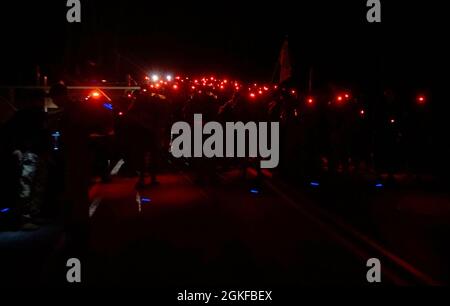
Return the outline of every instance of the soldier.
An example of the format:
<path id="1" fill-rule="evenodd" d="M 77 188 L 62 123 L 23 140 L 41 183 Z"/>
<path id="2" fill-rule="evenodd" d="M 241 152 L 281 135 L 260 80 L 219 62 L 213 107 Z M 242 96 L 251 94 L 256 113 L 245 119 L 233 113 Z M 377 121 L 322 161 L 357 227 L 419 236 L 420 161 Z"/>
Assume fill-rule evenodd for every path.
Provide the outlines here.
<path id="1" fill-rule="evenodd" d="M 61 132 L 62 144 L 62 150 L 64 165 L 63 173 L 64 187 L 63 195 L 64 211 L 64 221 L 70 244 L 77 252 L 85 250 L 87 246 L 89 213 L 89 200 L 88 193 L 91 170 L 91 164 L 92 156 L 88 145 L 90 133 L 95 120 L 90 113 L 86 103 L 78 103 L 69 99 L 66 86 L 62 83 L 58 83 L 51 88 L 50 92 L 50 96 L 59 109 L 59 111 L 53 119 L 55 126 L 59 126 Z"/>
<path id="2" fill-rule="evenodd" d="M 44 109 L 44 92 L 38 90 L 30 92 L 25 98 L 24 106 L 21 110 L 17 111 L 8 124 L 7 128 L 10 141 L 10 145 L 17 164 L 18 173 L 17 197 L 18 195 L 18 214 L 21 219 L 20 229 L 24 230 L 35 230 L 39 228 L 38 224 L 43 223 L 42 214 L 46 181 L 46 167 L 47 153 L 49 145 L 49 139 L 46 124 L 46 115 Z"/>
<path id="3" fill-rule="evenodd" d="M 139 178 L 136 187 L 141 188 L 146 187 L 145 180 L 145 175 L 148 169 L 151 177 L 151 184 L 155 185 L 159 183 L 157 179 L 157 172 L 161 169 L 162 153 L 168 142 L 166 129 L 168 122 L 169 108 L 166 97 L 158 94 L 153 93 L 151 94 L 138 94 L 127 116 L 127 130 L 131 139 L 133 155 L 132 159 L 138 172 Z"/>
<path id="4" fill-rule="evenodd" d="M 197 91 L 192 94 L 186 103 L 183 112 L 187 122 L 191 122 L 192 129 L 197 123 L 202 125 L 206 122 L 211 121 L 216 121 L 218 118 L 220 103 L 218 97 L 211 91 L 207 90 L 205 91 Z M 218 179 L 215 172 L 216 168 L 216 162 L 214 159 L 206 158 L 194 158 L 192 161 L 193 168 L 197 175 L 197 183 L 202 184 L 207 180 L 214 182 Z M 202 114 L 203 122 L 193 122 L 194 114 Z"/>

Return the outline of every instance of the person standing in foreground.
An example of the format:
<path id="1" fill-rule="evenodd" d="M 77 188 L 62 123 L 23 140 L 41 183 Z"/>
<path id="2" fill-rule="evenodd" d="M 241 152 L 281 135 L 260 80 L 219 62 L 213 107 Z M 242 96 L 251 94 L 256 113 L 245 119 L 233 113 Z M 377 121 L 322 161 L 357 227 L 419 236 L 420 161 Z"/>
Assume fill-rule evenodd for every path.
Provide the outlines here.
<path id="1" fill-rule="evenodd" d="M 51 88 L 50 95 L 53 101 L 61 110 L 56 116 L 54 120 L 61 131 L 62 149 L 64 164 L 64 172 L 63 176 L 64 184 L 63 199 L 64 223 L 69 241 L 69 245 L 74 248 L 74 252 L 83 251 L 87 245 L 88 233 L 89 209 L 89 199 L 88 195 L 90 174 L 91 156 L 88 145 L 89 141 L 89 124 L 91 120 L 84 104 L 69 100 L 66 86 L 62 83 L 58 83 Z"/>

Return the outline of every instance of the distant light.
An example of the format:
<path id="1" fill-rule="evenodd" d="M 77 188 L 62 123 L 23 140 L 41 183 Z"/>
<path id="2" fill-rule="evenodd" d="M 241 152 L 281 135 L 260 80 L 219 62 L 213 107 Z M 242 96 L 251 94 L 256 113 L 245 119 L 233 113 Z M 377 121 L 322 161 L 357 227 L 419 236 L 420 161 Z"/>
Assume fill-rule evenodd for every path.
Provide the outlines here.
<path id="1" fill-rule="evenodd" d="M 180 80 L 180 76 L 176 76 L 175 78 L 176 80 Z"/>
<path id="2" fill-rule="evenodd" d="M 123 112 L 119 112 L 118 114 L 119 116 L 123 116 Z"/>
<path id="3" fill-rule="evenodd" d="M 364 109 L 363 111 L 362 109 L 360 112 L 361 115 L 364 115 L 365 113 Z"/>
<path id="4" fill-rule="evenodd" d="M 260 91 L 257 92 L 260 94 L 264 93 L 260 90 Z"/>
<path id="5" fill-rule="evenodd" d="M 253 93 L 251 93 L 250 96 L 251 98 L 255 98 L 255 94 Z"/>
<path id="6" fill-rule="evenodd" d="M 222 85 L 221 84 L 220 89 L 224 89 L 224 86 Z"/>
<path id="7" fill-rule="evenodd" d="M 343 100 L 342 96 L 338 96 L 337 99 L 338 101 L 342 101 Z"/>
<path id="8" fill-rule="evenodd" d="M 294 90 L 292 90 L 291 93 L 294 94 L 297 92 Z"/>
<path id="9" fill-rule="evenodd" d="M 228 80 L 226 79 L 223 81 L 226 85 L 228 82 Z"/>
<path id="10" fill-rule="evenodd" d="M 385 186 L 381 183 L 378 183 L 374 186 L 377 188 L 382 188 Z"/>
<path id="11" fill-rule="evenodd" d="M 160 85 L 158 82 L 157 85 L 156 83 L 154 87 L 159 88 L 160 86 Z M 144 93 L 145 92 L 148 90 L 144 89 Z"/>
<path id="12" fill-rule="evenodd" d="M 141 202 L 146 203 L 148 203 L 152 201 L 150 198 L 141 197 Z"/>
<path id="13" fill-rule="evenodd" d="M 166 80 L 170 82 L 171 80 L 172 82 L 172 76 L 171 75 L 167 75 L 166 78 Z"/>
<path id="14" fill-rule="evenodd" d="M 255 194 L 259 194 L 259 190 L 258 190 L 255 188 L 251 189 L 250 188 L 250 193 Z"/>
<path id="15" fill-rule="evenodd" d="M 174 90 L 178 89 L 178 85 L 174 84 L 176 85 L 173 85 L 173 89 L 176 89 Z"/>
<path id="16" fill-rule="evenodd" d="M 190 87 L 194 90 L 195 90 L 195 86 Z"/>
<path id="17" fill-rule="evenodd" d="M 153 74 L 151 78 L 152 78 L 152 81 L 157 82 L 159 80 L 159 76 L 157 74 Z"/>
<path id="18" fill-rule="evenodd" d="M 265 86 L 264 85 L 264 90 L 267 91 L 269 90 L 269 88 Z"/>
<path id="19" fill-rule="evenodd" d="M 311 185 L 309 186 L 316 187 L 320 186 L 320 183 L 315 181 L 313 181 L 309 184 Z"/>
<path id="20" fill-rule="evenodd" d="M 128 95 L 127 93 L 127 97 L 130 98 L 133 96 L 129 93 Z"/>
<path id="21" fill-rule="evenodd" d="M 349 94 L 345 94 L 345 98 L 348 99 L 349 98 Z"/>
<path id="22" fill-rule="evenodd" d="M 313 104 L 314 103 L 314 99 L 311 97 L 310 96 L 307 100 L 308 104 Z"/>
<path id="23" fill-rule="evenodd" d="M 91 96 L 96 98 L 99 97 L 100 97 L 100 93 L 96 91 L 95 91 L 91 93 Z"/>
<path id="24" fill-rule="evenodd" d="M 390 122 L 392 124 L 396 123 L 395 122 L 395 119 L 391 119 Z"/>
<path id="25" fill-rule="evenodd" d="M 104 79 L 103 78 L 102 83 L 106 83 L 108 81 Z"/>
<path id="26" fill-rule="evenodd" d="M 11 209 L 9 208 L 5 208 L 1 210 L 0 209 L 0 213 L 5 213 L 9 211 Z"/>
<path id="27" fill-rule="evenodd" d="M 420 104 L 424 104 L 426 101 L 426 97 L 422 95 L 419 95 L 417 98 L 417 102 Z"/>

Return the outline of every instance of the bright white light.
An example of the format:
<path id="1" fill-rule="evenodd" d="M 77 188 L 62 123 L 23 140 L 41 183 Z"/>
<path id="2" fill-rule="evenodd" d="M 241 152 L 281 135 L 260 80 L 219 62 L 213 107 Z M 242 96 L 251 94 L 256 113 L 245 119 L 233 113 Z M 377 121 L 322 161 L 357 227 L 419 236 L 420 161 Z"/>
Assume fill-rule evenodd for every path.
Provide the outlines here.
<path id="1" fill-rule="evenodd" d="M 157 82 L 159 80 L 159 76 L 156 74 L 154 74 L 151 76 L 152 80 L 152 81 Z"/>
<path id="2" fill-rule="evenodd" d="M 166 77 L 167 81 L 171 81 L 172 80 L 172 76 L 171 75 L 167 75 Z"/>

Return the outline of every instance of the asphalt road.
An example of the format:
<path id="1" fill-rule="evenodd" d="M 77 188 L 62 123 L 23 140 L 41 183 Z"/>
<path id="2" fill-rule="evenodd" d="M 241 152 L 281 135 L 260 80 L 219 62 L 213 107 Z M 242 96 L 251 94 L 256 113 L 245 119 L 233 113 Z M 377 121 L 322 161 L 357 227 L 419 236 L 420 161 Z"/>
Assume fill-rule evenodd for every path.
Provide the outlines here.
<path id="1" fill-rule="evenodd" d="M 350 247 L 331 231 L 300 212 L 269 188 L 254 185 L 252 180 L 242 180 L 237 172 L 232 172 L 222 177 L 219 184 L 195 185 L 189 175 L 183 173 L 167 174 L 160 177 L 161 184 L 138 193 L 133 189 L 135 180 L 121 179 L 107 185 L 97 186 L 96 194 L 103 199 L 92 217 L 92 227 L 90 263 L 86 273 L 87 280 L 91 285 L 162 286 L 286 286 L 334 284 L 357 285 L 366 285 L 367 259 Z"/>
<path id="2" fill-rule="evenodd" d="M 403 192 L 399 195 L 391 192 L 354 194 L 352 200 L 347 198 L 350 193 L 327 188 L 307 190 L 277 185 L 275 179 L 259 184 L 252 178 L 243 179 L 238 171 L 230 171 L 222 175 L 218 182 L 207 182 L 203 185 L 195 184 L 191 173 L 172 170 L 160 176 L 160 184 L 137 192 L 135 188 L 136 179 L 114 177 L 111 183 L 94 185 L 91 191 L 90 232 L 88 251 L 81 259 L 83 286 L 106 287 L 115 286 L 159 288 L 260 288 L 314 286 L 318 285 L 367 286 L 417 284 L 435 284 L 436 279 L 445 280 L 446 268 L 445 252 L 422 231 L 403 211 L 422 208 L 416 201 L 430 200 L 430 196 L 408 198 L 408 194 Z M 66 282 L 66 260 L 72 256 L 59 226 L 50 226 L 33 233 L 0 232 L 2 283 L 8 285 L 42 285 L 73 286 Z M 366 274 L 369 269 L 366 265 L 369 258 L 378 258 L 381 262 L 382 284 L 367 283 Z M 358 226 L 358 222 L 367 223 L 367 211 L 380 225 L 375 232 L 364 231 L 374 226 Z M 342 208 L 347 203 L 359 218 L 351 220 Z M 425 210 L 432 211 L 436 207 L 447 207 L 446 202 L 442 200 Z M 355 208 L 360 202 L 369 207 L 366 212 Z M 394 207 L 397 215 L 393 214 L 389 207 Z M 397 222 L 399 215 L 404 222 Z"/>

